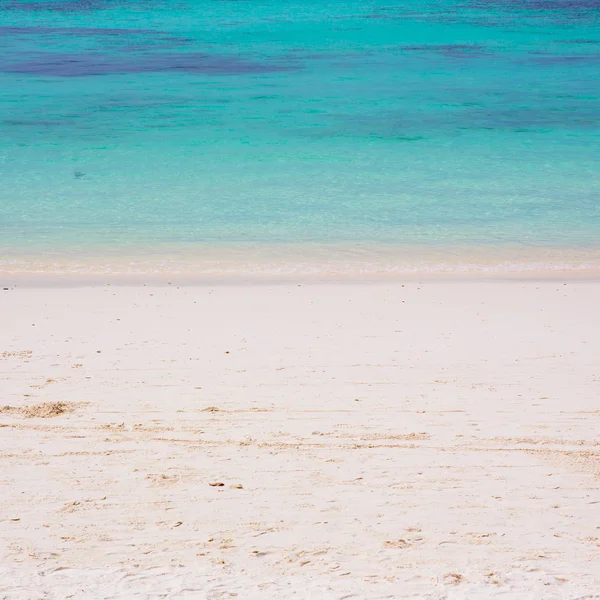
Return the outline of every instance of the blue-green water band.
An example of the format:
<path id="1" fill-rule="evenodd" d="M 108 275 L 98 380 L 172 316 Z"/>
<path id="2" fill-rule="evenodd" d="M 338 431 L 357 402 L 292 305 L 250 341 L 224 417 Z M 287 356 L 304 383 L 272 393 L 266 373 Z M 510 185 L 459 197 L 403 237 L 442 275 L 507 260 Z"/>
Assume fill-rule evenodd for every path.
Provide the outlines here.
<path id="1" fill-rule="evenodd" d="M 380 248 L 417 265 L 418 250 L 442 257 L 458 252 L 513 258 L 515 247 L 561 264 L 562 253 L 595 262 L 600 234 L 600 4 L 587 0 L 485 1 L 296 2 L 262 1 L 107 2 L 98 0 L 6 1 L 0 11 L 0 267 L 24 262 L 68 264 L 118 255 L 126 256 L 213 257 L 220 247 L 257 257 L 277 255 L 279 247 L 318 256 L 321 249 Z"/>

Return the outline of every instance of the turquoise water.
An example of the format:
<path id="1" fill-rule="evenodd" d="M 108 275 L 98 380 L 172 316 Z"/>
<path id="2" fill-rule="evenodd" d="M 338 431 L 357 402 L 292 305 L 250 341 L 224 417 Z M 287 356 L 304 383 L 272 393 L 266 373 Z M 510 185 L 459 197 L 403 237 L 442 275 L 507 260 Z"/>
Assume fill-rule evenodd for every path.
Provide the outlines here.
<path id="1" fill-rule="evenodd" d="M 349 247 L 356 245 L 402 249 L 431 248 L 443 255 L 458 248 L 501 254 L 504 247 L 594 251 L 600 239 L 600 3 L 596 0 L 415 0 L 364 1 L 222 0 L 0 0 L 0 259 L 5 265 L 24 256 L 42 263 L 46 257 L 128 254 L 194 253 L 194 249 L 306 247 Z"/>

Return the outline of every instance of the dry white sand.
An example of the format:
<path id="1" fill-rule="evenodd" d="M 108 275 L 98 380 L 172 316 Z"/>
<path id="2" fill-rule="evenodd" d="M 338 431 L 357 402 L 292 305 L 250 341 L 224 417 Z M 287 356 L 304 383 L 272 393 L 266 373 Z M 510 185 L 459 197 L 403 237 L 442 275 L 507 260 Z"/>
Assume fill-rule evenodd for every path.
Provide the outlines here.
<path id="1" fill-rule="evenodd" d="M 600 599 L 600 282 L 425 282 L 404 284 L 251 285 L 59 288 L 0 290 L 0 512 L 0 597 L 9 599 L 124 598 L 329 598 Z"/>

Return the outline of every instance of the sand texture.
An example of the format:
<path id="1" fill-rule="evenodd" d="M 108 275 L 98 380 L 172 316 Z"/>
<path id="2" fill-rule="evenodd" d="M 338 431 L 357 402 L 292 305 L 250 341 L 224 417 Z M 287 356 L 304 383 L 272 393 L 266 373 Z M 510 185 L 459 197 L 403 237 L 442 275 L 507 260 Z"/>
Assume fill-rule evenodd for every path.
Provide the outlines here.
<path id="1" fill-rule="evenodd" d="M 55 288 L 12 288 L 0 292 L 0 598 L 23 600 L 81 598 L 334 599 L 424 598 L 435 599 L 600 599 L 600 283 L 551 281 L 425 282 L 400 284 L 318 284 Z"/>

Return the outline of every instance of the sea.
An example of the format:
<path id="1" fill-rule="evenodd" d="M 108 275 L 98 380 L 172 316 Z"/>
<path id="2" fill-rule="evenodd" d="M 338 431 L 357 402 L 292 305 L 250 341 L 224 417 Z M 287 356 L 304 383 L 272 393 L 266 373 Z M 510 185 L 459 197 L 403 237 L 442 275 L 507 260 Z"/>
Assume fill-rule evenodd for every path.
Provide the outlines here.
<path id="1" fill-rule="evenodd" d="M 600 265 L 600 0 L 0 0 L 0 273 L 178 273 L 188 275 L 332 276 L 454 272 L 464 273 L 597 272 Z"/>

